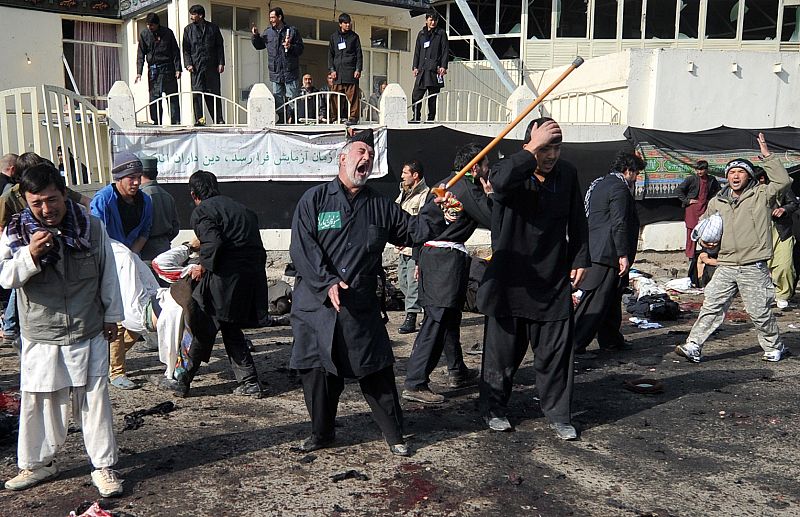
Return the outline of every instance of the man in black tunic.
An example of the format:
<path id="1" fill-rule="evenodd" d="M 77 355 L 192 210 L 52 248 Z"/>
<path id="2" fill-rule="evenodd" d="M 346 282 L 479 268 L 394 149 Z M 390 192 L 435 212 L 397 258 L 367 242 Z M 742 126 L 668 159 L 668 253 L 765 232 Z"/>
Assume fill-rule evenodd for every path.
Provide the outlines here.
<path id="1" fill-rule="evenodd" d="M 221 331 L 225 348 L 239 386 L 233 390 L 234 394 L 261 398 L 262 390 L 253 360 L 241 328 L 255 326 L 266 316 L 267 304 L 266 254 L 261 241 L 256 214 L 229 197 L 220 195 L 215 174 L 200 170 L 189 177 L 190 194 L 196 206 L 191 216 L 191 225 L 200 243 L 200 267 L 192 270 L 192 279 L 198 282 L 192 292 L 192 302 L 197 310 L 191 311 L 187 322 L 193 333 L 193 341 L 189 350 L 191 368 L 178 378 L 174 391 L 179 396 L 187 396 L 191 382 L 202 362 L 208 362 L 217 332 Z"/>
<path id="2" fill-rule="evenodd" d="M 211 116 L 216 124 L 224 124 L 224 113 L 221 99 L 207 94 L 221 95 L 220 75 L 224 72 L 225 61 L 223 40 L 219 27 L 215 24 L 205 20 L 205 8 L 200 5 L 192 5 L 189 10 L 191 23 L 185 26 L 183 34 L 183 58 L 186 69 L 190 72 L 193 93 L 193 106 L 195 121 L 195 125 L 203 126 L 206 122 L 203 112 L 203 97 Z"/>
<path id="3" fill-rule="evenodd" d="M 147 75 L 150 97 L 150 102 L 160 101 L 149 106 L 150 116 L 153 124 L 162 125 L 162 108 L 160 100 L 163 94 L 169 95 L 178 92 L 178 81 L 181 75 L 181 52 L 174 34 L 169 28 L 160 26 L 160 19 L 156 13 L 149 13 L 146 18 L 146 28 L 139 35 L 137 51 L 137 74 L 134 82 L 138 83 L 141 79 L 145 58 L 148 66 Z M 180 106 L 178 96 L 171 96 L 169 100 L 171 124 L 176 125 L 180 124 Z"/>
<path id="4" fill-rule="evenodd" d="M 376 292 L 378 276 L 382 273 L 381 259 L 386 242 L 401 246 L 412 246 L 416 221 L 398 205 L 365 185 L 373 166 L 372 130 L 360 133 L 339 152 L 339 177 L 328 183 L 312 188 L 303 195 L 293 217 L 290 253 L 296 272 L 291 317 L 294 339 L 290 367 L 299 371 L 313 434 L 299 446 L 305 452 L 331 446 L 335 437 L 334 427 L 339 397 L 344 389 L 344 378 L 356 378 L 393 455 L 409 455 L 402 434 L 402 414 L 393 371 L 394 358 Z"/>
<path id="5" fill-rule="evenodd" d="M 486 316 L 481 386 L 481 407 L 490 430 L 507 431 L 512 429 L 506 415 L 514 376 L 526 353 L 529 341 L 534 351 L 534 367 L 541 409 L 558 435 L 565 440 L 577 438 L 570 412 L 573 383 L 573 325 L 571 286 L 578 287 L 584 275 L 584 269 L 590 265 L 587 242 L 587 225 L 575 167 L 560 159 L 561 130 L 553 120 L 541 118 L 532 122 L 527 129 L 522 150 L 499 162 L 492 168 L 489 178 L 494 190 L 492 212 L 492 246 L 494 252 L 478 294 L 478 307 Z"/>
<path id="6" fill-rule="evenodd" d="M 404 399 L 429 404 L 444 403 L 445 397 L 429 389 L 429 378 L 444 350 L 447 360 L 450 388 L 460 388 L 475 380 L 475 370 L 469 370 L 464 362 L 460 342 L 460 326 L 467 288 L 470 259 L 464 244 L 479 225 L 489 229 L 491 222 L 491 205 L 488 197 L 492 187 L 487 181 L 489 167 L 488 158 L 484 157 L 465 177 L 450 189 L 458 202 L 451 210 L 457 210 L 461 213 L 457 220 L 447 226 L 445 230 L 419 248 L 418 264 L 420 291 L 420 302 L 424 309 L 424 318 L 407 364 L 405 388 L 402 394 Z M 458 150 L 454 163 L 454 170 L 459 171 L 471 161 L 483 148 L 472 142 Z M 441 209 L 429 200 L 420 213 L 420 224 L 424 226 L 430 214 L 440 217 Z"/>
<path id="7" fill-rule="evenodd" d="M 436 94 L 444 87 L 444 76 L 447 72 L 449 56 L 449 46 L 447 34 L 444 28 L 438 26 L 441 16 L 432 8 L 425 16 L 425 26 L 418 34 L 415 46 L 412 68 L 412 72 L 415 78 L 415 83 L 412 95 L 413 116 L 412 121 L 419 122 L 421 118 L 422 100 L 426 92 L 429 94 L 427 120 L 432 122 L 435 118 L 438 98 Z"/>
<path id="8" fill-rule="evenodd" d="M 639 221 L 632 192 L 638 173 L 645 168 L 644 160 L 633 154 L 621 152 L 616 157 L 609 173 L 593 181 L 588 190 L 584 204 L 588 220 L 589 232 L 589 247 L 592 263 L 581 286 L 582 295 L 575 311 L 575 353 L 591 357 L 585 350 L 596 335 L 600 350 L 612 352 L 624 349 L 625 341 L 620 331 L 622 314 L 621 301 L 623 292 L 628 283 L 628 273 L 635 258 L 639 233 Z"/>

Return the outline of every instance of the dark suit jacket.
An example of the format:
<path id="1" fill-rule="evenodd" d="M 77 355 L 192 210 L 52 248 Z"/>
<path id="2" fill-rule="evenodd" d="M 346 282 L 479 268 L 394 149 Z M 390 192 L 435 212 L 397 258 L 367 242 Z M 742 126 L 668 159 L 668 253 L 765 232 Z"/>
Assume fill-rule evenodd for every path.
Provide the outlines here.
<path id="1" fill-rule="evenodd" d="M 695 174 L 687 176 L 681 184 L 676 187 L 675 192 L 676 195 L 681 202 L 683 207 L 688 206 L 690 200 L 695 199 L 699 196 L 700 186 L 700 180 Z M 707 199 L 712 199 L 720 190 L 720 185 L 718 179 L 710 174 Z"/>
<path id="2" fill-rule="evenodd" d="M 590 199 L 588 217 L 589 239 L 589 249 L 592 263 L 600 264 L 616 268 L 619 263 L 619 257 L 627 256 L 631 265 L 635 258 L 639 232 L 639 219 L 636 211 L 635 202 L 625 183 L 616 176 L 609 174 L 595 186 Z"/>

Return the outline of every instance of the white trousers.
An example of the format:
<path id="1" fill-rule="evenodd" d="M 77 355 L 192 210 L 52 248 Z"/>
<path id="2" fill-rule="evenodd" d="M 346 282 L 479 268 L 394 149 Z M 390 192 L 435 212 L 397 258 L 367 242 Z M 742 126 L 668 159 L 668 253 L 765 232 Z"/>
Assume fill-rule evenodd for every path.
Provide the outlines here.
<path id="1" fill-rule="evenodd" d="M 98 377 L 89 376 L 85 387 L 64 388 L 54 392 L 21 392 L 20 418 L 18 444 L 18 465 L 20 469 L 34 470 L 50 463 L 59 449 L 66 442 L 70 410 L 70 390 L 72 390 L 73 404 L 80 408 L 81 424 L 85 447 L 94 468 L 112 467 L 117 461 L 117 450 L 113 428 L 113 418 L 108 389 L 108 380 L 106 376 Z"/>
<path id="2" fill-rule="evenodd" d="M 159 303 L 161 307 L 161 313 L 158 318 L 157 324 L 159 359 L 167 367 L 164 374 L 167 379 L 172 379 L 178 356 L 178 351 L 184 331 L 183 308 L 173 299 L 169 293 L 169 289 L 160 289 L 158 296 Z"/>

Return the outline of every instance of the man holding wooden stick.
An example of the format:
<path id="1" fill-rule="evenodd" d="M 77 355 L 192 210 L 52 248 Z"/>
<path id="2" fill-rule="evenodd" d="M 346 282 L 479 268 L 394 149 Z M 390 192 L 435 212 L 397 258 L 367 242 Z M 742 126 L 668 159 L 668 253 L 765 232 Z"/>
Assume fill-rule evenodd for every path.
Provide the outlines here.
<path id="1" fill-rule="evenodd" d="M 510 431 L 512 427 L 507 417 L 507 407 L 513 384 L 513 377 L 526 354 L 529 341 L 535 353 L 534 366 L 541 409 L 555 432 L 562 439 L 574 439 L 578 436 L 572 424 L 570 411 L 573 383 L 573 319 L 570 290 L 578 287 L 584 275 L 584 268 L 590 267 L 587 224 L 575 167 L 560 158 L 562 134 L 559 125 L 550 118 L 541 118 L 532 122 L 527 128 L 522 150 L 497 163 L 490 172 L 489 179 L 493 187 L 492 230 L 493 255 L 478 294 L 478 307 L 486 316 L 481 386 L 481 408 L 489 428 L 495 431 Z"/>

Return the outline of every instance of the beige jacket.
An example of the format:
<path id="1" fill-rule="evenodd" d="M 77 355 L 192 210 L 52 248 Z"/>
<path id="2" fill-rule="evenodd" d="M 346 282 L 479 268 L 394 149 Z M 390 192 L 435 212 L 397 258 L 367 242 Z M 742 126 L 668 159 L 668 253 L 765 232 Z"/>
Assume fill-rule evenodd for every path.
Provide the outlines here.
<path id="1" fill-rule="evenodd" d="M 395 201 L 396 203 L 400 204 L 402 209 L 413 216 L 417 215 L 424 204 L 430 190 L 423 178 L 410 190 L 404 189 L 402 182 L 400 184 L 400 193 Z M 412 247 L 406 247 L 399 251 L 401 255 L 412 256 Z"/>
<path id="2" fill-rule="evenodd" d="M 723 234 L 718 259 L 720 265 L 737 266 L 750 264 L 772 258 L 772 207 L 778 197 L 791 185 L 792 181 L 777 155 L 772 154 L 760 163 L 767 173 L 770 183 L 749 188 L 737 199 L 732 198 L 729 186 L 724 187 L 717 196 L 710 200 L 706 211 L 701 220 L 705 219 L 718 211 L 723 218 Z"/>

